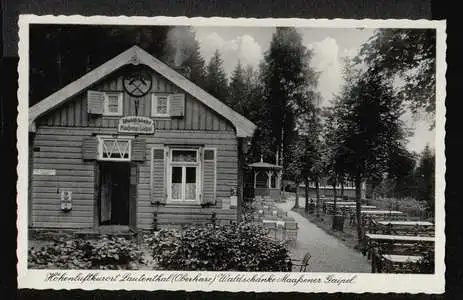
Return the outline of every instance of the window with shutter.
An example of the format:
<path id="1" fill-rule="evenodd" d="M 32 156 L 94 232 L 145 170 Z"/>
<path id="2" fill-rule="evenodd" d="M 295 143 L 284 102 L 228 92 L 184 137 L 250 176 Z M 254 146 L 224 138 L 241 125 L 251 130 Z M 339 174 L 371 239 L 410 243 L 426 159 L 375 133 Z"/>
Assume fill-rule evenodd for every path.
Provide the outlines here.
<path id="1" fill-rule="evenodd" d="M 168 200 L 171 202 L 190 202 L 194 203 L 200 201 L 201 189 L 201 166 L 199 153 L 199 149 L 189 148 L 170 148 L 169 152 L 167 172 L 167 190 Z"/>
<path id="2" fill-rule="evenodd" d="M 152 203 L 165 203 L 167 197 L 166 184 L 166 149 L 163 147 L 159 147 L 155 148 L 152 148 L 151 155 L 151 191 Z"/>
<path id="3" fill-rule="evenodd" d="M 216 203 L 216 149 L 205 148 L 203 152 L 203 198 L 202 200 L 203 204 L 212 204 L 212 205 Z"/>
<path id="4" fill-rule="evenodd" d="M 122 116 L 123 112 L 123 93 L 119 92 L 105 92 L 89 90 L 87 92 L 87 110 L 89 114 L 111 116 Z"/>
<path id="5" fill-rule="evenodd" d="M 104 110 L 103 115 L 108 116 L 122 116 L 123 114 L 123 93 L 119 92 L 105 92 L 104 95 Z"/>

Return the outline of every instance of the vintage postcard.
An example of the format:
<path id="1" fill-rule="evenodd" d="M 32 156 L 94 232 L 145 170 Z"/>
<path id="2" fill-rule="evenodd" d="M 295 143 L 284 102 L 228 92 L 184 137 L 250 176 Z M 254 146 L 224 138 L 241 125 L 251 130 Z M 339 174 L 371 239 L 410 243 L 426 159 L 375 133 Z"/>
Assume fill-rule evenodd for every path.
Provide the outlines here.
<path id="1" fill-rule="evenodd" d="M 445 285 L 445 178 L 444 136 L 445 132 L 446 22 L 421 20 L 253 19 L 164 17 L 50 16 L 20 15 L 19 20 L 18 213 L 18 288 L 46 289 L 169 290 L 193 291 L 443 293 Z"/>

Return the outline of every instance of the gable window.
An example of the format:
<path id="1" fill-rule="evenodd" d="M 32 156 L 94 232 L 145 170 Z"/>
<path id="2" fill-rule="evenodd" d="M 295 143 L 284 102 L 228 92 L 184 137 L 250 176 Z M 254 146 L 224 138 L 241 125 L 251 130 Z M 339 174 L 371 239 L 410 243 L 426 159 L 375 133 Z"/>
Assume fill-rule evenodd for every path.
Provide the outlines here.
<path id="1" fill-rule="evenodd" d="M 152 116 L 155 117 L 169 117 L 169 106 L 170 102 L 169 99 L 169 95 L 166 95 L 152 94 Z"/>
<path id="2" fill-rule="evenodd" d="M 200 198 L 200 168 L 199 149 L 177 149 L 173 148 L 169 150 L 169 157 L 167 185 L 168 187 L 167 192 L 169 201 L 176 202 L 199 202 Z"/>
<path id="3" fill-rule="evenodd" d="M 104 109 L 103 114 L 109 116 L 121 116 L 123 111 L 123 94 L 119 92 L 105 92 L 104 95 Z"/>
<path id="4" fill-rule="evenodd" d="M 119 138 L 99 137 L 98 152 L 98 160 L 117 161 L 131 161 L 131 139 Z"/>

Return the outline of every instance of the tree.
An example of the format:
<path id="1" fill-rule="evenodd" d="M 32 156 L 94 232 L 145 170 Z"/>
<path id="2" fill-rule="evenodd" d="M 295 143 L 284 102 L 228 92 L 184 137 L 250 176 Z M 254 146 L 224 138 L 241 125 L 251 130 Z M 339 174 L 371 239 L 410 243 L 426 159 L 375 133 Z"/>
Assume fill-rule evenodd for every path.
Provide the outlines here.
<path id="1" fill-rule="evenodd" d="M 209 63 L 207 67 L 207 75 L 206 79 L 205 88 L 210 94 L 222 101 L 226 101 L 228 98 L 228 82 L 226 74 L 223 68 L 223 62 L 219 51 L 216 50 Z"/>
<path id="2" fill-rule="evenodd" d="M 414 193 L 414 189 L 416 185 L 415 175 L 416 159 L 413 154 L 408 151 L 406 148 L 397 148 L 392 150 L 391 157 L 387 169 L 387 178 L 392 180 L 393 186 L 393 195 L 388 195 L 396 198 L 411 197 L 415 196 Z"/>
<path id="3" fill-rule="evenodd" d="M 201 87 L 205 87 L 206 75 L 205 61 L 200 52 L 200 47 L 193 29 L 188 26 L 177 26 L 179 27 L 174 27 L 169 30 L 166 38 L 166 42 L 164 46 L 164 53 L 163 60 L 169 65 L 174 68 L 183 70 L 184 74 L 194 83 Z"/>
<path id="4" fill-rule="evenodd" d="M 356 206 L 357 232 L 359 242 L 363 243 L 363 237 L 361 217 L 361 187 L 363 182 L 384 172 L 391 157 L 392 149 L 396 149 L 397 145 L 404 141 L 404 135 L 400 118 L 402 111 L 400 99 L 394 95 L 391 85 L 384 82 L 381 77 L 369 72 L 365 72 L 351 80 L 344 90 L 337 108 L 339 125 L 337 130 L 340 137 L 339 141 L 344 149 L 339 158 L 344 160 L 345 167 L 355 184 Z"/>
<path id="5" fill-rule="evenodd" d="M 244 115 L 247 108 L 247 102 L 250 92 L 250 86 L 245 81 L 245 71 L 242 66 L 239 60 L 232 74 L 229 89 L 229 97 L 227 103 L 229 106 L 239 113 Z"/>
<path id="6" fill-rule="evenodd" d="M 427 144 L 425 148 L 421 153 L 418 165 L 416 172 L 416 177 L 418 185 L 417 196 L 418 200 L 423 200 L 427 202 L 429 212 L 434 216 L 435 198 L 435 155 Z"/>
<path id="7" fill-rule="evenodd" d="M 434 115 L 435 109 L 435 82 L 436 60 L 436 29 L 396 29 L 381 29 L 377 30 L 375 35 L 366 42 L 362 47 L 357 62 L 366 64 L 369 73 L 377 73 L 384 80 L 389 81 L 394 78 L 399 78 L 403 83 L 398 86 L 397 90 L 402 100 L 408 103 L 413 112 L 423 108 L 425 111 Z"/>
<path id="8" fill-rule="evenodd" d="M 314 77 L 309 75 L 311 70 L 308 66 L 310 52 L 302 45 L 302 38 L 295 28 L 279 27 L 273 35 L 269 48 L 264 57 L 264 61 L 262 77 L 268 114 L 266 119 L 269 124 L 269 132 L 270 136 L 268 139 L 271 144 L 273 150 L 280 153 L 284 174 L 288 168 L 286 157 L 291 143 L 295 136 L 296 118 L 297 118 L 295 113 L 299 104 L 305 101 L 308 88 L 310 88 L 310 81 L 315 81 Z"/>

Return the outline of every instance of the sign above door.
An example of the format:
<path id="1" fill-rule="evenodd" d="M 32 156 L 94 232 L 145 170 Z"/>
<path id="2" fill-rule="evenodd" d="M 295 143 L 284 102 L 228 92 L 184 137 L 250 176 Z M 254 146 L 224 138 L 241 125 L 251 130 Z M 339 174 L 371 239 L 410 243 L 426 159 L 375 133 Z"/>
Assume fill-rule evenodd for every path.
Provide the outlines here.
<path id="1" fill-rule="evenodd" d="M 121 133 L 125 133 L 146 134 L 154 134 L 154 122 L 151 118 L 139 116 L 127 116 L 120 119 L 118 125 L 118 131 Z"/>

